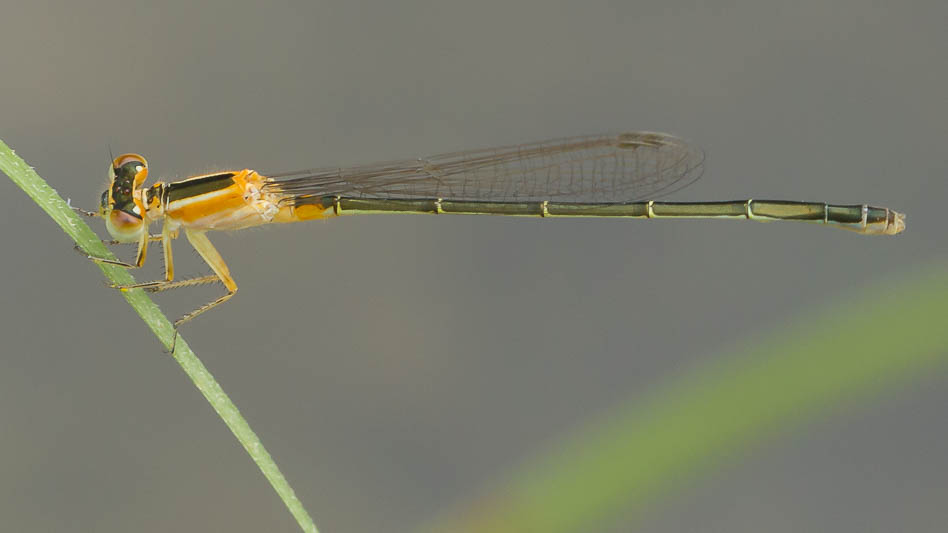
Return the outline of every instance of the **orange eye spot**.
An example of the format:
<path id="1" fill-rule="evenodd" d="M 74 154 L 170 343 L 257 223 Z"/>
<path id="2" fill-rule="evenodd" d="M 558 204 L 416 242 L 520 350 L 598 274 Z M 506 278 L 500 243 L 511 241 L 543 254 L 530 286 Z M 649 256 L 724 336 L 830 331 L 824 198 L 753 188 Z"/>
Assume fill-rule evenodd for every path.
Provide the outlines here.
<path id="1" fill-rule="evenodd" d="M 117 178 L 128 178 L 133 182 L 135 187 L 139 187 L 147 179 L 148 173 L 148 167 L 146 159 L 139 154 L 129 153 L 120 155 L 113 160 L 113 172 Z"/>
<path id="2" fill-rule="evenodd" d="M 132 153 L 128 153 L 119 156 L 113 160 L 113 168 L 119 168 L 126 164 L 130 162 L 134 162 L 138 163 L 147 168 L 147 163 L 145 159 L 141 155 Z"/>

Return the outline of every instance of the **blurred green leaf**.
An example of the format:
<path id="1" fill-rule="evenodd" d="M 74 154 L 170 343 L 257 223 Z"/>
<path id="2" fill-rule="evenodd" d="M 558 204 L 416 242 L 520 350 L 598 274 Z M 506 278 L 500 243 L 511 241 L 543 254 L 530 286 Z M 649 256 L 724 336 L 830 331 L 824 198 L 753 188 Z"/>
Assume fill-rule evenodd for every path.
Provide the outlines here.
<path id="1" fill-rule="evenodd" d="M 744 347 L 714 358 L 644 397 L 637 397 L 519 468 L 508 481 L 485 496 L 446 515 L 424 529 L 428 531 L 473 532 L 578 532 L 619 515 L 627 518 L 727 456 L 733 456 L 779 431 L 786 431 L 822 413 L 896 385 L 942 361 L 948 352 L 948 329 L 944 324 L 948 302 L 948 265 L 940 263 L 911 272 L 904 280 L 868 288 L 838 304 L 822 308 L 781 330 L 745 343 Z"/>

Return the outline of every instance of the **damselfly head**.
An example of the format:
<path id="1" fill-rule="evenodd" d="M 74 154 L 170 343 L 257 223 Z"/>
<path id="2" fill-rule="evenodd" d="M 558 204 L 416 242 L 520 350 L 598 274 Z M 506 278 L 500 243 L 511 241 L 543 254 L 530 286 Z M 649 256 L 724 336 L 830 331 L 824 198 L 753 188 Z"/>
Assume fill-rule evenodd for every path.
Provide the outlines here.
<path id="1" fill-rule="evenodd" d="M 131 153 L 118 156 L 113 160 L 109 171 L 110 183 L 108 188 L 102 195 L 98 214 L 105 219 L 108 232 L 117 240 L 123 242 L 132 242 L 138 240 L 145 229 L 145 209 L 142 201 L 141 186 L 148 177 L 147 161 L 140 155 Z"/>

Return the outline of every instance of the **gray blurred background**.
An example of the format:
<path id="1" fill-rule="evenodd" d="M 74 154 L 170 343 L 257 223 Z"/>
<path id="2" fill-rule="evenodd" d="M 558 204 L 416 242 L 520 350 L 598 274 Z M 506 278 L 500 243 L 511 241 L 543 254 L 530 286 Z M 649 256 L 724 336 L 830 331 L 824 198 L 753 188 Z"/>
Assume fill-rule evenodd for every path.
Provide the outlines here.
<path id="1" fill-rule="evenodd" d="M 705 177 L 673 200 L 779 198 L 884 205 L 908 213 L 908 231 L 897 238 L 872 238 L 800 224 L 526 220 L 476 217 L 359 217 L 211 235 L 241 287 L 233 301 L 188 325 L 182 332 L 259 433 L 323 531 L 406 531 L 488 488 L 520 461 L 612 406 L 637 397 L 759 331 L 774 330 L 824 304 L 944 258 L 948 123 L 947 8 L 943 1 L 491 2 L 6 2 L 0 14 L 0 135 L 65 197 L 91 209 L 104 186 L 109 151 L 145 153 L 154 177 L 169 180 L 231 167 L 273 171 L 362 162 L 621 129 L 674 132 L 707 149 Z M 104 287 L 99 270 L 71 251 L 72 243 L 11 181 L 0 180 L 3 254 L 0 386 L 0 523 L 5 531 L 295 530 L 295 523 L 227 429 L 119 295 Z M 866 402 L 849 405 L 720 465 L 632 523 L 608 522 L 601 527 L 617 531 L 943 531 L 948 487 L 946 374 L 935 371 Z M 208 288 L 159 295 L 162 308 L 174 317 L 221 292 Z M 183 239 L 175 247 L 179 276 L 207 271 Z M 141 281 L 161 275 L 155 247 Z"/>

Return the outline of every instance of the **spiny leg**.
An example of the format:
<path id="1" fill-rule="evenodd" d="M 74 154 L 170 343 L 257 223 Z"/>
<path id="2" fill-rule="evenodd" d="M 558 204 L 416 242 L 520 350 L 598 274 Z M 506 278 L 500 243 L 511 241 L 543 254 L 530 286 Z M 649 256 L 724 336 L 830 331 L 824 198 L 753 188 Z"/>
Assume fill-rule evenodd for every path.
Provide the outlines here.
<path id="1" fill-rule="evenodd" d="M 170 282 L 174 279 L 174 271 L 172 253 L 172 248 L 171 244 L 173 239 L 177 238 L 178 233 L 177 229 L 172 230 L 166 219 L 165 225 L 163 225 L 161 237 L 163 248 L 165 271 L 165 279 Z"/>
<path id="2" fill-rule="evenodd" d="M 237 286 L 229 271 L 228 267 L 219 253 L 213 246 L 203 231 L 185 230 L 185 234 L 191 244 L 215 273 L 220 281 L 228 290 L 227 294 L 200 307 L 184 315 L 174 322 L 176 327 L 192 319 L 231 298 L 237 292 Z"/>
<path id="3" fill-rule="evenodd" d="M 89 211 L 79 207 L 73 206 L 71 204 L 68 200 L 67 205 L 74 211 L 81 216 L 85 216 L 91 218 L 95 218 L 100 216 L 98 212 Z"/>
<path id="4" fill-rule="evenodd" d="M 128 244 L 138 244 L 136 243 L 132 243 L 119 241 L 114 239 L 112 240 L 102 240 L 103 244 L 109 245 L 110 246 Z M 148 241 L 149 243 L 161 241 L 162 239 L 162 234 L 150 234 L 148 237 Z"/>
<path id="5" fill-rule="evenodd" d="M 178 231 L 170 229 L 169 224 L 165 223 L 163 227 L 163 232 L 159 235 L 149 235 L 148 241 L 155 237 L 162 241 L 165 267 L 165 279 L 156 281 L 139 283 L 128 285 L 111 285 L 111 287 L 123 290 L 138 288 L 144 288 L 153 292 L 202 283 L 206 283 L 215 279 L 214 277 L 207 281 L 196 281 L 204 278 L 196 278 L 193 280 L 185 280 L 187 283 L 167 285 L 172 282 L 174 275 L 171 241 L 177 237 Z M 141 254 L 141 247 L 139 251 Z"/>
<path id="6" fill-rule="evenodd" d="M 94 256 L 85 252 L 79 245 L 74 245 L 73 248 L 76 252 L 87 259 L 96 263 L 113 265 L 125 268 L 137 268 L 142 265 L 139 265 L 111 259 Z M 122 242 L 115 240 L 101 240 L 102 243 L 109 246 L 124 244 L 139 244 L 135 243 Z M 162 240 L 162 235 L 158 234 L 153 234 L 148 236 L 148 242 L 156 242 Z"/>
<path id="7" fill-rule="evenodd" d="M 183 324 L 230 299 L 237 292 L 237 286 L 229 271 L 228 267 L 219 253 L 213 246 L 204 232 L 185 229 L 185 234 L 191 244 L 215 273 L 217 280 L 224 284 L 228 293 L 178 318 L 174 323 L 175 333 L 171 349 L 173 355 L 176 344 L 178 328 Z"/>
<path id="8" fill-rule="evenodd" d="M 88 254 L 77 245 L 73 245 L 73 249 L 78 253 L 87 259 L 98 264 L 107 264 L 127 268 L 137 268 L 141 265 L 130 264 L 122 261 L 99 257 Z"/>
<path id="9" fill-rule="evenodd" d="M 229 300 L 236 292 L 236 286 L 233 290 L 222 296 L 190 312 L 183 315 L 173 322 L 174 332 L 172 342 L 172 346 L 169 353 L 174 356 L 178 332 L 180 326 L 212 308 Z"/>
<path id="10" fill-rule="evenodd" d="M 217 283 L 221 282 L 220 278 L 216 275 L 208 275 L 194 278 L 176 281 L 169 281 L 159 280 L 126 285 L 111 285 L 112 288 L 116 288 L 122 290 L 126 290 L 139 288 L 144 289 L 148 292 L 156 293 L 178 288 L 194 286 L 211 283 Z"/>
<path id="11" fill-rule="evenodd" d="M 177 288 L 201 285 L 211 283 L 219 283 L 223 281 L 216 274 L 195 278 L 176 281 L 156 281 L 124 286 L 112 286 L 125 290 L 133 288 L 140 288 L 153 293 Z M 173 354 L 176 346 L 177 334 L 177 327 L 182 323 L 209 308 L 221 303 L 233 295 L 233 291 L 211 304 L 207 304 L 198 310 L 183 316 L 174 322 L 174 335 L 170 353 Z"/>
<path id="12" fill-rule="evenodd" d="M 231 298 L 236 293 L 236 289 L 190 312 L 183 315 L 176 320 L 175 319 L 174 325 L 176 329 L 185 323 L 216 306 L 225 302 Z"/>

